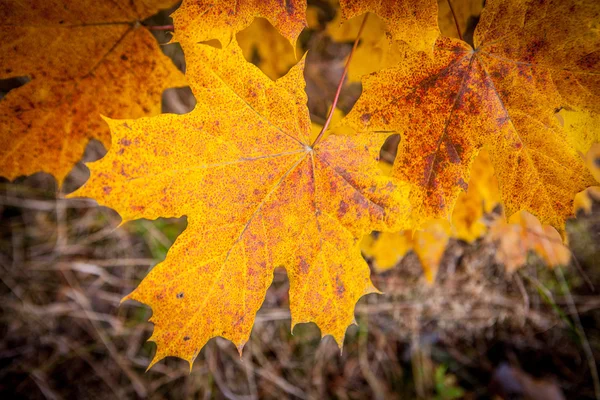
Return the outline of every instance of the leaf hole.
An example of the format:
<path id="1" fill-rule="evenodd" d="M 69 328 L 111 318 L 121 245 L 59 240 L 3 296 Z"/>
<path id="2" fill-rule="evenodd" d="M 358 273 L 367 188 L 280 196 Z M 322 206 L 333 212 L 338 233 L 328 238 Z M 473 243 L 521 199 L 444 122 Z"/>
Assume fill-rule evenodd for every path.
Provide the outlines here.
<path id="1" fill-rule="evenodd" d="M 398 146 L 401 139 L 399 134 L 396 133 L 389 136 L 385 141 L 380 150 L 380 160 L 385 164 L 391 166 L 394 164 L 397 154 Z M 388 172 L 389 168 L 383 167 L 384 171 Z"/>
<path id="2" fill-rule="evenodd" d="M 212 40 L 198 42 L 200 43 L 199 44 L 210 46 L 218 49 L 222 49 L 222 45 L 220 41 L 216 39 L 210 39 Z"/>
<path id="3" fill-rule="evenodd" d="M 0 99 L 4 98 L 10 91 L 18 88 L 28 83 L 31 79 L 27 76 L 16 76 L 18 77 L 13 77 L 5 79 L 0 79 Z M 12 69 L 7 68 L 5 69 L 0 69 L 0 75 L 4 75 L 9 76 L 13 73 Z"/>
<path id="4" fill-rule="evenodd" d="M 176 295 L 177 299 L 181 299 L 184 298 L 184 292 L 181 292 Z"/>

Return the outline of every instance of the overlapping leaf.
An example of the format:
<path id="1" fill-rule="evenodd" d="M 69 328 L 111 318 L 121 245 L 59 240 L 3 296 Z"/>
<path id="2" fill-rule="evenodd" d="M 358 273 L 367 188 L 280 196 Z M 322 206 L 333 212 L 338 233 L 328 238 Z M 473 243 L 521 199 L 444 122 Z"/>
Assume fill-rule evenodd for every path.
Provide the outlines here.
<path id="1" fill-rule="evenodd" d="M 574 200 L 574 213 L 577 214 L 580 210 L 587 214 L 591 214 L 593 204 L 600 201 L 600 186 L 592 186 L 577 194 Z M 600 183 L 600 143 L 594 143 L 590 148 L 585 157 L 585 163 L 590 172 L 598 183 Z"/>
<path id="2" fill-rule="evenodd" d="M 374 74 L 365 79 L 363 94 L 345 122 L 363 131 L 399 131 L 402 135 L 394 174 L 413 183 L 417 189 L 412 192 L 412 204 L 418 208 L 416 218 L 445 217 L 450 213 L 458 195 L 467 185 L 470 165 L 481 148 L 488 148 L 499 181 L 504 205 L 509 215 L 521 209 L 529 210 L 544 222 L 562 229 L 566 218 L 572 213 L 573 196 L 593 182 L 569 136 L 583 131 L 564 127 L 555 114 L 562 109 L 583 113 L 594 118 L 600 113 L 600 73 L 600 34 L 598 30 L 600 3 L 593 1 L 507 1 L 489 0 L 475 32 L 475 49 L 457 39 L 441 38 L 436 43 L 433 60 L 423 53 L 414 52 L 400 65 Z"/>
<path id="3" fill-rule="evenodd" d="M 468 30 L 480 15 L 486 0 L 463 0 L 459 1 L 453 0 L 438 0 L 438 20 L 441 34 L 445 36 L 458 38 L 462 35 L 464 37 Z M 452 9 L 449 7 L 451 2 Z M 460 35 L 458 31 L 460 29 Z"/>
<path id="4" fill-rule="evenodd" d="M 303 28 L 307 26 L 306 19 L 306 0 L 290 0 L 286 1 L 276 0 L 239 0 L 235 1 L 225 0 L 185 0 L 172 16 L 174 21 L 175 29 L 174 40 L 184 43 L 196 43 L 216 39 L 223 45 L 227 45 L 236 33 L 249 26 L 255 17 L 262 17 L 267 19 L 295 48 L 297 39 Z"/>
<path id="5" fill-rule="evenodd" d="M 386 33 L 387 25 L 380 17 L 375 14 L 370 14 L 361 34 L 360 41 L 358 46 L 353 55 L 348 71 L 348 80 L 359 82 L 364 75 L 389 67 L 393 66 L 402 60 L 404 56 L 404 47 L 396 41 L 390 40 Z M 353 42 L 357 36 L 363 22 L 364 16 L 358 16 L 343 22 L 341 14 L 339 11 L 334 20 L 328 23 L 326 27 L 326 31 L 331 38 L 338 42 Z"/>
<path id="6" fill-rule="evenodd" d="M 293 65 L 297 63 L 294 50 L 288 41 L 264 18 L 256 18 L 252 24 L 247 28 L 239 32 L 237 36 L 237 40 L 241 48 L 246 59 L 251 61 L 257 65 L 266 75 L 275 80 L 285 75 Z"/>
<path id="7" fill-rule="evenodd" d="M 401 229 L 410 212 L 405 189 L 378 170 L 377 161 L 380 147 L 387 135 L 332 135 L 312 148 L 310 140 L 310 121 L 304 93 L 303 60 L 285 76 L 274 82 L 245 60 L 235 40 L 223 50 L 200 44 L 186 47 L 187 76 L 198 102 L 195 109 L 187 115 L 164 115 L 136 120 L 108 120 L 113 136 L 111 151 L 102 159 L 91 164 L 91 179 L 74 196 L 89 196 L 118 211 L 124 219 L 188 216 L 188 226 L 169 251 L 166 260 L 155 267 L 129 298 L 152 306 L 155 327 L 152 339 L 159 346 L 153 363 L 168 355 L 178 356 L 191 362 L 209 339 L 216 336 L 228 338 L 241 349 L 248 338 L 257 312 L 270 285 L 275 267 L 284 265 L 289 275 L 292 326 L 300 322 L 316 322 L 323 334 L 331 334 L 341 346 L 347 326 L 353 321 L 353 308 L 359 297 L 375 290 L 370 281 L 369 270 L 360 253 L 359 238 L 374 229 Z"/>
<path id="8" fill-rule="evenodd" d="M 438 26 L 438 9 L 436 0 L 404 0 L 392 1 L 370 0 L 340 0 L 340 7 L 343 19 L 347 20 L 363 14 L 367 12 L 371 12 L 379 16 L 386 24 L 386 29 L 392 40 L 396 41 L 400 40 L 408 44 L 412 49 L 431 53 L 435 43 L 440 33 Z"/>
<path id="9" fill-rule="evenodd" d="M 71 0 L 36 1 L 32 0 L 21 1 L 1 0 L 0 13 L 4 16 L 0 25 L 0 79 L 28 75 L 32 81 L 10 92 L 0 103 L 0 175 L 13 179 L 18 176 L 43 171 L 53 174 L 60 183 L 82 155 L 89 140 L 95 137 L 107 146 L 110 142 L 108 129 L 99 114 L 117 118 L 138 117 L 160 113 L 160 97 L 165 88 L 185 85 L 184 77 L 167 57 L 163 55 L 151 33 L 139 25 L 139 21 L 155 13 L 160 9 L 173 5 L 175 1 L 157 0 L 128 2 L 120 4 Z"/>
<path id="10" fill-rule="evenodd" d="M 468 191 L 461 194 L 453 212 L 450 226 L 447 221 L 438 219 L 427 222 L 421 229 L 391 233 L 387 232 L 371 234 L 365 237 L 361 243 L 361 248 L 365 256 L 371 259 L 374 267 L 380 271 L 384 271 L 397 265 L 406 254 L 411 250 L 415 252 L 422 266 L 426 280 L 430 283 L 434 282 L 445 250 L 450 238 L 472 242 L 488 233 L 489 226 L 500 222 L 493 220 L 500 215 L 492 213 L 500 203 L 498 188 L 490 158 L 486 151 L 482 151 L 473 163 Z M 387 163 L 384 171 L 388 172 Z"/>

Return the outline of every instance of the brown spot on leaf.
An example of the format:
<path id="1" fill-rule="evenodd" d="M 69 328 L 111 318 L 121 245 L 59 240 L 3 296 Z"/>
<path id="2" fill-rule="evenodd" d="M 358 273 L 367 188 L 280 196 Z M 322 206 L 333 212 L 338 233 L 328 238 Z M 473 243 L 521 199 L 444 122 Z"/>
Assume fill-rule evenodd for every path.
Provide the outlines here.
<path id="1" fill-rule="evenodd" d="M 341 218 L 347 213 L 349 209 L 349 205 L 343 200 L 341 200 L 339 204 L 338 212 L 337 213 L 339 218 Z"/>

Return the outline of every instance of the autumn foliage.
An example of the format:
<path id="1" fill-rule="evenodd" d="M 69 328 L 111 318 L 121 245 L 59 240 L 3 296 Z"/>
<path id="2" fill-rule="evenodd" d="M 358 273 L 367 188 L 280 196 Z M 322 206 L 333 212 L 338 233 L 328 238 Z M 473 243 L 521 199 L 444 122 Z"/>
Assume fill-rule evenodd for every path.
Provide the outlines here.
<path id="1" fill-rule="evenodd" d="M 0 100 L 0 174 L 10 179 L 40 171 L 51 173 L 61 183 L 92 137 L 110 149 L 104 158 L 89 164 L 89 182 L 68 197 L 88 197 L 119 212 L 123 221 L 187 216 L 188 224 L 167 255 L 128 297 L 151 306 L 157 352 L 152 364 L 169 355 L 193 361 L 209 339 L 221 335 L 243 350 L 276 268 L 283 265 L 289 277 L 292 324 L 314 322 L 342 346 L 347 327 L 354 322 L 354 306 L 362 295 L 377 292 L 360 249 L 380 270 L 392 267 L 411 249 L 421 260 L 427 280 L 432 284 L 449 237 L 471 242 L 480 238 L 500 242 L 497 259 L 511 272 L 523 264 L 528 251 L 536 251 L 550 266 L 566 264 L 571 256 L 563 243 L 565 221 L 594 196 L 600 137 L 600 3 L 594 0 L 488 0 L 484 9 L 467 1 L 453 13 L 455 25 L 438 25 L 438 3 L 433 0 L 392 1 L 340 0 L 338 18 L 327 27 L 333 39 L 357 41 L 347 68 L 348 80 L 362 80 L 362 94 L 349 114 L 314 131 L 307 105 L 304 74 L 306 57 L 297 51 L 291 62 L 272 59 L 264 70 L 250 63 L 236 36 L 258 17 L 266 19 L 283 36 L 272 39 L 279 47 L 297 49 L 298 35 L 309 25 L 306 1 L 223 1 L 185 0 L 173 14 L 173 41 L 181 44 L 187 64 L 185 78 L 162 52 L 141 20 L 177 2 L 160 0 L 118 3 L 68 0 L 1 2 L 0 78 L 28 76 L 30 81 Z M 162 90 L 188 84 L 198 101 L 193 111 L 185 115 L 159 114 Z M 379 161 L 381 146 L 392 133 L 401 135 L 393 165 Z M 466 20 L 482 11 L 471 45 L 461 38 Z"/>

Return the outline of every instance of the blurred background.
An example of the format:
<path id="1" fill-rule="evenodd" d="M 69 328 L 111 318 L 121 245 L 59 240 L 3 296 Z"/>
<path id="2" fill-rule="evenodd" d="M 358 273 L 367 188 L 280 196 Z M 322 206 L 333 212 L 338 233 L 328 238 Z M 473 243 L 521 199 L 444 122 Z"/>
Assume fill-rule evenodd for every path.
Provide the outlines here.
<path id="1" fill-rule="evenodd" d="M 596 361 L 600 356 L 600 203 L 592 200 L 591 209 L 566 224 L 571 257 L 568 265 L 551 269 L 535 253 L 529 253 L 525 266 L 509 274 L 497 257 L 498 243 L 483 236 L 472 241 L 450 238 L 442 253 L 434 284 L 428 284 L 418 255 L 410 250 L 387 270 L 373 269 L 373 282 L 385 294 L 364 296 L 355 308 L 358 325 L 349 327 L 342 354 L 331 337 L 323 338 L 315 324 L 301 324 L 291 333 L 286 271 L 278 268 L 241 359 L 234 345 L 220 338 L 211 340 L 197 358 L 191 371 L 186 361 L 169 357 L 146 371 L 156 347 L 146 341 L 152 333 L 151 310 L 135 302 L 119 303 L 165 255 L 175 239 L 186 228 L 186 219 L 135 220 L 119 228 L 120 218 L 115 212 L 84 199 L 67 200 L 63 197 L 84 183 L 89 174 L 84 162 L 101 158 L 106 151 L 99 142 L 91 141 L 81 163 L 77 164 L 59 191 L 53 177 L 40 173 L 11 182 L 0 178 L 0 399 L 69 399 L 162 398 L 235 399 L 278 398 L 397 399 L 590 399 L 598 397 Z M 312 121 L 323 124 L 354 39 L 352 21 L 340 30 L 335 2 L 309 0 L 308 27 L 300 37 L 297 54 L 307 53 L 306 82 Z M 252 25 L 237 35 L 246 57 L 273 79 L 283 76 L 296 61 L 294 50 L 265 19 L 256 19 Z M 163 97 L 163 112 L 187 113 L 196 102 L 189 88 L 167 90 Z M 471 40 L 483 3 L 455 1 L 465 40 Z M 361 92 L 360 81 L 350 74 L 338 105 L 342 115 L 349 111 Z M 445 1 L 440 1 L 440 27 L 445 35 L 457 37 L 456 27 Z M 184 71 L 184 56 L 177 44 L 163 46 L 164 51 Z M 149 26 L 170 25 L 169 9 L 143 23 Z M 382 158 L 392 162 L 398 138 L 389 141 L 382 150 Z M 378 41 L 378 18 L 370 16 L 373 25 L 362 41 Z M 1 95 L 26 82 L 18 79 L 0 82 Z M 159 43 L 169 42 L 169 32 L 155 31 Z M 498 206 L 488 214 L 502 214 Z M 372 50 L 366 57 L 377 57 Z"/>

